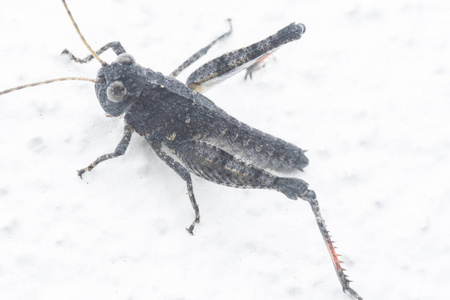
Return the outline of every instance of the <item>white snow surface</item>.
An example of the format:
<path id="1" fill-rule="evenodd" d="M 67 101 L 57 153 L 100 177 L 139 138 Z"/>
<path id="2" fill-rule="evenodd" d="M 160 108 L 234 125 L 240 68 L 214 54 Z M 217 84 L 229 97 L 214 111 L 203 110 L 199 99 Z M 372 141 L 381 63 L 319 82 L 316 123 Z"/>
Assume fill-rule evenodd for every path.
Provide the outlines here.
<path id="1" fill-rule="evenodd" d="M 245 82 L 241 73 L 204 94 L 241 121 L 307 149 L 310 162 L 304 173 L 293 174 L 307 181 L 316 193 L 325 219 L 355 289 L 365 299 L 450 299 L 449 183 L 450 176 L 450 1 L 430 0 L 356 1 L 232 0 L 216 2 L 203 0 L 177 1 L 98 1 L 67 1 L 87 41 L 96 49 L 111 41 L 120 41 L 141 65 L 168 74 L 189 56 L 227 30 L 226 18 L 233 18 L 234 33 L 226 40 L 217 44 L 206 57 L 180 75 L 182 82 L 198 66 L 220 54 L 258 41 L 294 21 L 307 25 L 302 39 L 282 47 L 268 65 Z M 76 172 L 104 153 L 113 152 L 123 133 L 123 118 L 106 118 L 96 99 L 92 83 L 71 81 L 31 88 L 0 96 L 0 299 L 349 299 L 340 286 L 308 203 L 290 200 L 274 191 L 232 189 L 197 178 L 192 179 L 202 218 L 192 237 L 184 230 L 194 218 L 184 182 L 155 155 L 143 138 L 134 134 L 126 155 L 103 163 L 80 179 Z M 88 52 L 76 33 L 60 1 L 1 0 L 0 9 L 1 90 L 36 81 L 66 76 L 95 77 L 99 62 L 77 65 L 59 54 L 66 47 L 83 58 Z M 110 63 L 116 57 L 110 50 L 101 57 Z"/>

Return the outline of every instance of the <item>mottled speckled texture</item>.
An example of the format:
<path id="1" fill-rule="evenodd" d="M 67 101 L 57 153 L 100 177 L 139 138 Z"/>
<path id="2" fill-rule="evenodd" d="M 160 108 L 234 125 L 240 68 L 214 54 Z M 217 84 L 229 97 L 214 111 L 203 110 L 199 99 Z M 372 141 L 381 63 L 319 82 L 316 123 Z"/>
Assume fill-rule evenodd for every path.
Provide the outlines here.
<path id="1" fill-rule="evenodd" d="M 306 28 L 302 23 L 297 24 L 292 23 L 279 31 L 263 40 L 246 47 L 229 52 L 208 62 L 199 68 L 190 75 L 187 80 L 187 85 L 195 90 L 203 91 L 218 83 L 251 66 L 262 57 L 289 42 L 300 39 Z"/>
<path id="2" fill-rule="evenodd" d="M 319 205 L 314 192 L 308 189 L 308 184 L 301 179 L 280 177 L 270 173 L 266 168 L 284 173 L 303 169 L 309 162 L 302 150 L 294 145 L 255 129 L 237 120 L 218 107 L 210 100 L 198 92 L 204 84 L 222 80 L 253 64 L 265 55 L 284 44 L 299 39 L 305 31 L 305 25 L 292 23 L 275 34 L 253 45 L 227 53 L 203 65 L 189 77 L 187 86 L 171 76 L 167 76 L 136 64 L 135 60 L 117 43 L 113 45 L 115 53 L 122 52 L 111 65 L 105 65 L 98 71 L 95 88 L 101 105 L 107 114 L 114 116 L 125 114 L 126 125 L 124 135 L 115 152 L 101 156 L 92 164 L 79 172 L 89 171 L 100 162 L 125 154 L 132 132 L 129 126 L 140 135 L 145 137 L 157 155 L 186 182 L 189 199 L 195 212 L 195 219 L 187 229 L 192 235 L 196 224 L 200 222 L 200 213 L 194 194 L 191 173 L 215 183 L 238 188 L 269 189 L 281 192 L 294 201 L 299 198 L 308 201 L 312 208 L 319 228 L 328 250 L 343 290 L 356 299 L 363 299 L 349 286 L 349 282 L 341 265 L 319 209 Z M 192 84 L 188 83 L 199 74 L 203 77 Z M 71 58 L 76 61 L 84 63 L 84 61 Z"/>

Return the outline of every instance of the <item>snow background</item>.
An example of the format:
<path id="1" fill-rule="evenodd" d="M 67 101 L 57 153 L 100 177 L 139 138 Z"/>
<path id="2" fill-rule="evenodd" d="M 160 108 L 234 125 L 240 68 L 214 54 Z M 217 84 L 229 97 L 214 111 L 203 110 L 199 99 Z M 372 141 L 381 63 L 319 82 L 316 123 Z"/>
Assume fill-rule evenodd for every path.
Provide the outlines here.
<path id="1" fill-rule="evenodd" d="M 307 29 L 302 39 L 279 50 L 274 61 L 247 82 L 241 73 L 206 93 L 215 103 L 240 120 L 309 150 L 310 165 L 301 176 L 316 191 L 324 216 L 356 290 L 366 299 L 433 299 L 450 297 L 448 282 L 450 274 L 449 210 L 450 136 L 450 25 L 448 1 L 296 1 L 292 0 L 260 1 L 231 0 L 226 2 L 194 1 L 69 1 L 69 6 L 87 40 L 96 49 L 117 39 L 140 64 L 168 74 L 191 54 L 228 29 L 225 18 L 233 18 L 234 32 L 229 39 L 217 45 L 202 62 L 268 36 L 293 21 L 304 23 Z M 302 201 L 292 202 L 277 192 L 231 189 L 194 177 L 194 188 L 203 218 L 192 238 L 184 229 L 194 218 L 183 181 L 153 154 L 146 142 L 136 134 L 125 156 L 103 163 L 81 181 L 75 173 L 103 154 L 113 151 L 122 136 L 123 119 L 106 118 L 95 97 L 91 83 L 71 81 L 28 89 L 0 97 L 0 298 L 7 299 L 349 299 L 342 292 L 309 206 Z M 65 76 L 95 77 L 99 64 L 76 65 L 58 54 L 66 47 L 83 58 L 87 53 L 59 1 L 0 1 L 1 90 L 31 82 Z M 110 63 L 115 57 L 110 51 L 101 57 Z M 179 75 L 182 81 L 201 63 Z"/>

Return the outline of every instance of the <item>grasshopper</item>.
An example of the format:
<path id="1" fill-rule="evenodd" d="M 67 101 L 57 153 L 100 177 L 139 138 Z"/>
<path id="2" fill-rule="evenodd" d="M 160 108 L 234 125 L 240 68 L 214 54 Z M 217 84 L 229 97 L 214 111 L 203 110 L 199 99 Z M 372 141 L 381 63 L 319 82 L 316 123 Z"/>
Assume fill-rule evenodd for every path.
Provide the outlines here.
<path id="1" fill-rule="evenodd" d="M 277 176 L 272 171 L 279 173 L 288 173 L 305 168 L 309 162 L 304 150 L 292 144 L 251 127 L 239 121 L 228 114 L 201 93 L 206 90 L 245 69 L 250 77 L 252 72 L 260 67 L 261 62 L 278 48 L 287 43 L 300 39 L 305 32 L 305 25 L 298 23 L 292 23 L 274 34 L 252 45 L 229 52 L 202 65 L 188 77 L 186 84 L 177 80 L 176 76 L 206 53 L 214 44 L 230 35 L 233 30 L 229 19 L 230 29 L 205 47 L 195 53 L 168 76 L 137 64 L 133 56 L 127 53 L 119 41 L 108 43 L 97 51 L 93 51 L 82 35 L 66 3 L 62 0 L 68 14 L 77 32 L 91 54 L 81 60 L 66 49 L 63 54 L 68 55 L 74 62 L 87 63 L 95 58 L 102 64 L 95 79 L 72 77 L 59 78 L 30 84 L 3 91 L 0 95 L 27 87 L 65 80 L 82 80 L 94 82 L 96 94 L 102 108 L 109 115 L 115 117 L 124 116 L 125 123 L 123 137 L 113 152 L 100 156 L 88 166 L 78 171 L 80 177 L 104 161 L 124 155 L 134 132 L 145 138 L 158 157 L 163 161 L 185 181 L 189 198 L 196 217 L 187 229 L 191 235 L 200 219 L 199 207 L 194 195 L 191 173 L 218 184 L 239 188 L 264 189 L 279 191 L 291 200 L 302 199 L 310 204 L 320 231 L 324 240 L 343 290 L 355 299 L 362 299 L 351 287 L 322 218 L 315 192 L 309 189 L 306 182 L 298 178 Z M 116 60 L 109 64 L 102 60 L 99 56 L 108 49 L 112 49 L 117 56 Z"/>

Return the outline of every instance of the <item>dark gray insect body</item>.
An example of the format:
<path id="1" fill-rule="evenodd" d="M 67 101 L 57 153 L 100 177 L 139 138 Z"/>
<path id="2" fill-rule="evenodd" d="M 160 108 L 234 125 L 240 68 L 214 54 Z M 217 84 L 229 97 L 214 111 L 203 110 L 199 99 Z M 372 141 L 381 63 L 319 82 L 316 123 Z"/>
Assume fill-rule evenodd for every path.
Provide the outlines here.
<path id="1" fill-rule="evenodd" d="M 190 173 L 220 184 L 242 188 L 256 188 L 277 190 L 282 192 L 291 199 L 298 199 L 306 190 L 307 184 L 299 178 L 279 178 L 264 169 L 270 169 L 282 172 L 301 170 L 309 164 L 303 150 L 291 144 L 255 129 L 233 118 L 203 95 L 174 78 L 138 65 L 118 42 L 110 44 L 114 51 L 119 54 L 115 62 L 103 66 L 98 72 L 95 86 L 98 99 L 105 112 L 113 116 L 125 114 L 124 118 L 126 123 L 125 142 L 120 144 L 120 155 L 125 152 L 132 131 L 136 132 L 147 140 L 157 155 L 181 176 L 186 181 L 190 198 L 196 212 L 196 219 L 188 229 L 192 235 L 195 224 L 199 222 L 199 214 L 192 187 Z M 188 80 L 198 79 L 188 84 L 193 87 L 202 87 L 212 80 L 218 82 L 253 63 L 268 52 L 291 40 L 299 39 L 304 30 L 304 25 L 293 23 L 265 40 L 245 48 L 228 53 L 206 64 L 196 71 Z M 97 165 L 101 161 L 97 161 L 93 165 L 79 171 L 80 176 Z M 117 155 L 108 155 L 99 159 L 102 161 Z M 212 71 L 215 76 L 209 76 Z"/>
<path id="2" fill-rule="evenodd" d="M 191 173 L 210 181 L 224 185 L 241 188 L 269 189 L 279 191 L 291 199 L 301 198 L 310 204 L 320 231 L 323 237 L 344 292 L 357 299 L 363 299 L 349 286 L 350 282 L 345 274 L 320 212 L 318 203 L 314 191 L 308 189 L 308 184 L 301 179 L 274 175 L 270 170 L 285 173 L 303 169 L 309 164 L 303 150 L 292 144 L 253 128 L 232 117 L 199 92 L 208 88 L 245 69 L 250 77 L 252 72 L 258 69 L 262 60 L 282 45 L 300 38 L 305 31 L 305 25 L 293 23 L 265 39 L 251 45 L 225 54 L 203 65 L 189 76 L 186 85 L 175 79 L 177 75 L 203 55 L 218 41 L 230 35 L 232 30 L 230 21 L 230 30 L 193 55 L 168 76 L 141 66 L 128 54 L 119 42 L 110 42 L 94 53 L 80 32 L 64 0 L 66 9 L 81 38 L 92 54 L 83 59 L 77 58 L 67 50 L 62 51 L 76 62 L 83 63 L 89 62 L 95 57 L 102 65 L 95 80 L 95 90 L 98 99 L 105 112 L 112 116 L 124 115 L 125 124 L 123 137 L 114 152 L 102 155 L 87 167 L 78 171 L 80 177 L 104 161 L 124 154 L 134 132 L 144 137 L 158 156 L 186 182 L 189 198 L 195 213 L 195 219 L 187 229 L 192 235 L 195 226 L 200 220 L 199 210 L 194 194 L 191 177 Z M 0 95 L 30 86 L 65 80 L 81 80 L 94 81 L 90 79 L 69 77 L 40 82 L 3 91 Z M 109 65 L 97 56 L 111 48 L 119 57 Z"/>
<path id="3" fill-rule="evenodd" d="M 271 36 L 250 46 L 227 53 L 205 64 L 189 76 L 187 86 L 171 76 L 167 76 L 136 64 L 134 60 L 118 42 L 110 43 L 114 51 L 119 55 L 116 61 L 108 65 L 104 65 L 98 72 L 95 86 L 98 99 L 105 112 L 113 116 L 118 116 L 124 113 L 126 123 L 124 137 L 115 152 L 99 157 L 93 164 L 79 171 L 80 176 L 94 167 L 101 161 L 124 154 L 133 130 L 144 137 L 158 156 L 186 182 L 189 197 L 195 213 L 195 219 L 187 229 L 192 234 L 196 223 L 200 221 L 199 209 L 193 191 L 191 173 L 215 183 L 241 188 L 269 189 L 279 191 L 294 200 L 300 198 L 309 202 L 316 217 L 317 222 L 331 256 L 336 272 L 345 292 L 358 299 L 363 299 L 348 286 L 350 282 L 345 275 L 321 215 L 315 193 L 308 189 L 308 184 L 301 179 L 276 176 L 267 170 L 273 170 L 284 173 L 302 169 L 309 164 L 303 150 L 292 144 L 253 128 L 237 120 L 218 107 L 210 100 L 198 92 L 222 81 L 240 71 L 254 66 L 264 57 L 285 43 L 299 39 L 305 30 L 304 25 L 293 23 Z M 200 57 L 196 53 L 171 74 L 177 74 Z M 90 60 L 92 55 L 82 61 L 72 56 L 74 60 L 82 62 Z"/>

